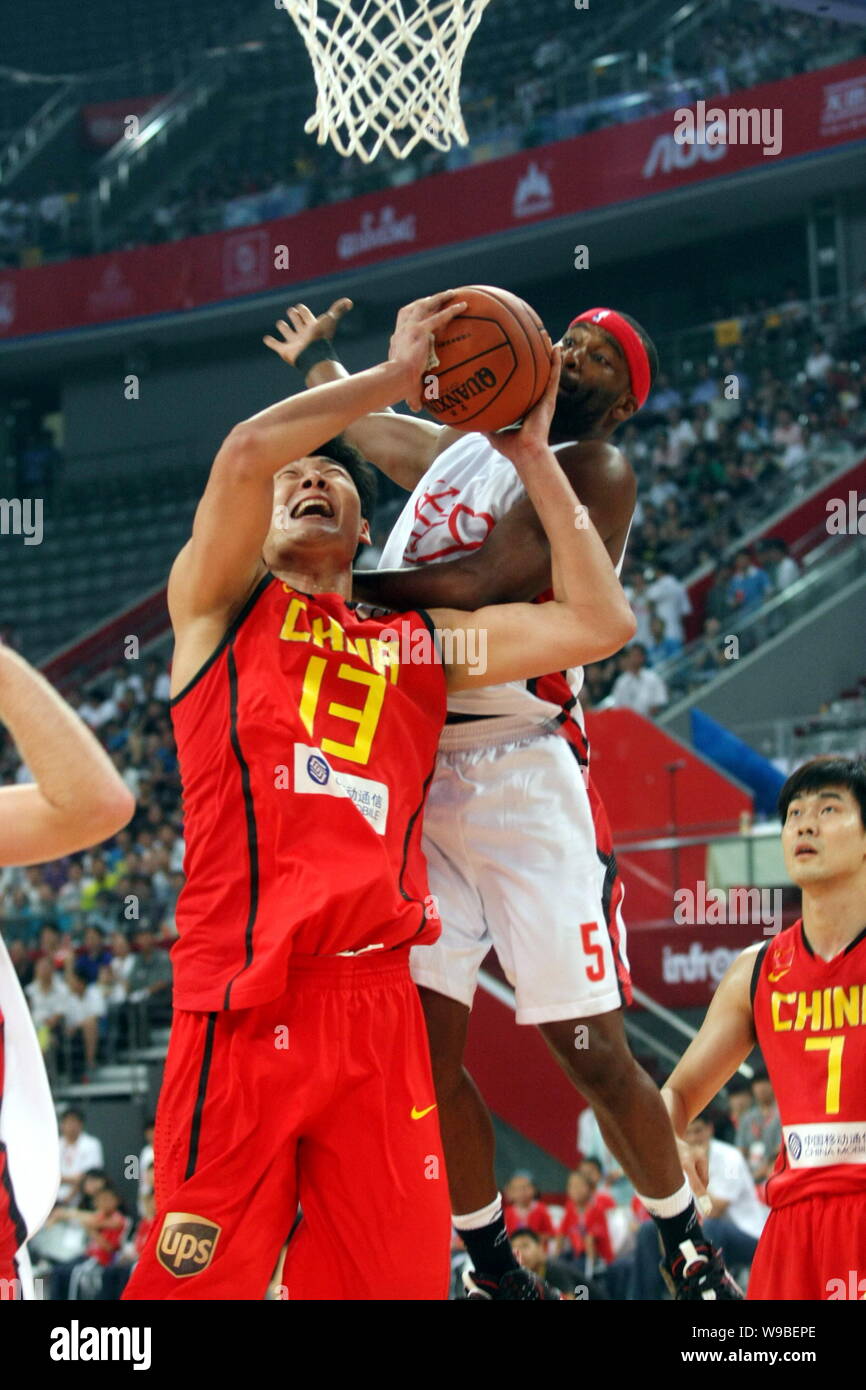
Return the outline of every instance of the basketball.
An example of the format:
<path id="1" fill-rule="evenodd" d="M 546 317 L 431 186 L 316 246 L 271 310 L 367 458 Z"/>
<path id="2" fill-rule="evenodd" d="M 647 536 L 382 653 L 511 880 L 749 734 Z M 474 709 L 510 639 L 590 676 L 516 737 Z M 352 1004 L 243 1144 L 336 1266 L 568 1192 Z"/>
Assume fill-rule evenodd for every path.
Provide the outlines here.
<path id="1" fill-rule="evenodd" d="M 424 374 L 423 407 L 441 424 L 468 431 L 494 432 L 519 422 L 540 399 L 549 380 L 551 344 L 540 318 L 527 302 L 511 292 L 487 286 L 468 286 L 454 290 L 454 300 L 466 300 L 467 309 L 444 326 L 434 340 L 437 364 Z"/>

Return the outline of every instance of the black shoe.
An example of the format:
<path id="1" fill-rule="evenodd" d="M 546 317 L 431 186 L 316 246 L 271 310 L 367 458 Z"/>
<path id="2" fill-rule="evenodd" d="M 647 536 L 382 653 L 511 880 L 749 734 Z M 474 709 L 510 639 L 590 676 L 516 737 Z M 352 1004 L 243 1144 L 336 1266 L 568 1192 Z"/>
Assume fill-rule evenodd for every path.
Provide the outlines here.
<path id="1" fill-rule="evenodd" d="M 477 1301 L 512 1300 L 561 1301 L 561 1293 L 525 1268 L 519 1267 L 505 1273 L 498 1278 L 490 1277 L 476 1271 L 465 1270 L 462 1277 L 467 1299 Z"/>
<path id="2" fill-rule="evenodd" d="M 745 1296 L 725 1267 L 721 1252 L 706 1241 L 695 1243 L 687 1239 L 679 1246 L 680 1252 L 671 1262 L 664 1260 L 660 1266 L 662 1275 L 675 1301 L 723 1300 L 742 1301 Z"/>

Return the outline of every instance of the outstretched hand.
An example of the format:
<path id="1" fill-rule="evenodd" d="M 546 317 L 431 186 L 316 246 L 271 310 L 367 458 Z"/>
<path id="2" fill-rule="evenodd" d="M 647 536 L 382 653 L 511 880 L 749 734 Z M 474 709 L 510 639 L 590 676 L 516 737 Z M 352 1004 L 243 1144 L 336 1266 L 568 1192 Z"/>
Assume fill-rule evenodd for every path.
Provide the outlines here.
<path id="1" fill-rule="evenodd" d="M 561 351 L 559 346 L 553 346 L 551 356 L 550 376 L 543 395 L 525 417 L 519 429 L 489 433 L 484 436 L 492 446 L 517 466 L 537 456 L 539 451 L 548 447 L 550 426 L 555 409 L 561 370 Z"/>
<path id="2" fill-rule="evenodd" d="M 289 365 L 294 366 L 300 353 L 312 342 L 319 339 L 332 340 L 341 320 L 353 307 L 353 302 L 347 298 L 340 298 L 332 303 L 328 310 L 316 317 L 305 304 L 297 304 L 287 309 L 287 318 L 277 321 L 276 327 L 281 335 L 281 340 L 269 334 L 263 337 L 263 343 Z"/>
<path id="3" fill-rule="evenodd" d="M 448 290 L 412 302 L 400 309 L 390 344 L 388 360 L 399 364 L 404 368 L 406 381 L 405 398 L 412 411 L 422 408 L 423 374 L 439 365 L 434 346 L 436 332 L 468 307 L 465 301 L 453 301 L 454 290 Z"/>

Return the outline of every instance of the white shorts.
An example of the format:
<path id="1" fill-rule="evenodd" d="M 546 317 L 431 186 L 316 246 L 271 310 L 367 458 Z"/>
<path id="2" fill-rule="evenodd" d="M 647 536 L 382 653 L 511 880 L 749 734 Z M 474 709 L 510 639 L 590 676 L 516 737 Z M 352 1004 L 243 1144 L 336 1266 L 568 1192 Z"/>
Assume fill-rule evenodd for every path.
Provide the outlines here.
<path id="1" fill-rule="evenodd" d="M 552 724 L 521 733 L 501 732 L 485 720 L 485 731 L 472 723 L 446 725 L 425 814 L 423 846 L 428 861 L 430 889 L 442 918 L 442 935 L 436 942 L 411 950 L 411 972 L 416 983 L 471 1007 L 481 964 L 492 946 L 516 995 L 516 1021 L 525 1024 L 585 1018 L 616 1010 L 631 998 L 621 905 L 622 891 L 603 808 L 585 779 L 575 746 Z"/>

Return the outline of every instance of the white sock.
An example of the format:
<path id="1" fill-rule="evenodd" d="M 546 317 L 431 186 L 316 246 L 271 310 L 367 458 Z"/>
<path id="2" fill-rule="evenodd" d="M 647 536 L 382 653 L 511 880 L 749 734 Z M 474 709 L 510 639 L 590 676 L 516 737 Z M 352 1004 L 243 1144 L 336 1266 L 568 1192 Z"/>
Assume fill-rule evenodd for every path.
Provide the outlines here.
<path id="1" fill-rule="evenodd" d="M 502 1200 L 501 1193 L 497 1192 L 493 1201 L 486 1206 L 476 1211 L 463 1215 L 452 1215 L 453 1226 L 458 1230 L 468 1231 L 482 1228 L 492 1223 L 502 1213 Z"/>
<path id="2" fill-rule="evenodd" d="M 686 1179 L 679 1190 L 666 1198 L 652 1198 L 637 1194 L 639 1200 L 651 1216 L 663 1219 L 673 1217 L 680 1214 L 686 1210 L 693 1199 L 689 1184 Z"/>

